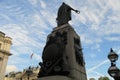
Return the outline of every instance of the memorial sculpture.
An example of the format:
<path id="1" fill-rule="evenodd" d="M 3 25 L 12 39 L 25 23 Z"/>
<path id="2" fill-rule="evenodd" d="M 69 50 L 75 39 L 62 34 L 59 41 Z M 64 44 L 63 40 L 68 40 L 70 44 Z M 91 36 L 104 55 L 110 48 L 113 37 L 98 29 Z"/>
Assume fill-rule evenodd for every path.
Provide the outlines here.
<path id="1" fill-rule="evenodd" d="M 64 62 L 62 58 L 63 57 L 63 53 L 65 53 L 65 48 L 66 42 L 65 41 L 66 37 L 66 33 L 60 34 L 62 33 L 57 32 L 54 37 L 52 36 L 51 35 L 47 43 L 46 42 L 46 46 L 44 48 L 42 56 L 43 62 L 44 63 L 40 63 L 41 69 L 41 73 L 40 71 L 39 77 L 49 75 L 56 75 L 54 74 L 62 75 L 66 75 L 70 72 L 66 70 L 68 69 L 65 69 L 63 68 L 64 64 Z"/>
<path id="2" fill-rule="evenodd" d="M 79 11 L 74 9 L 68 5 L 63 2 L 61 6 L 59 7 L 57 16 L 56 21 L 57 19 L 57 26 L 60 26 L 64 24 L 69 22 L 71 19 L 71 10 L 72 10 L 79 14 L 81 12 Z"/>
<path id="3" fill-rule="evenodd" d="M 81 43 L 80 38 L 69 23 L 68 23 L 71 18 L 71 10 L 76 11 L 74 12 L 81 13 L 77 10 L 75 10 L 63 2 L 58 11 L 57 19 L 58 23 L 57 22 L 57 27 L 55 27 L 51 33 L 47 36 L 47 41 L 45 47 L 44 47 L 42 55 L 42 59 L 43 61 L 38 64 L 42 67 L 41 68 L 38 74 L 38 80 L 87 80 L 86 72 L 85 67 L 85 63 L 83 55 Z"/>

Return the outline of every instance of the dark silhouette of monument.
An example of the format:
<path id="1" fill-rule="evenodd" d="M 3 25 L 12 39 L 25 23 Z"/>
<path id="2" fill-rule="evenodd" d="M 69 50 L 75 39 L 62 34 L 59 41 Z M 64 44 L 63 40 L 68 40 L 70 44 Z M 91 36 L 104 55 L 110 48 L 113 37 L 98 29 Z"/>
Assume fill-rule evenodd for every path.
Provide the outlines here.
<path id="1" fill-rule="evenodd" d="M 64 3 L 63 3 L 61 7 L 59 8 L 57 20 L 58 20 L 58 27 L 55 27 L 52 32 L 48 35 L 46 44 L 43 51 L 42 56 L 42 60 L 44 61 L 39 63 L 39 64 L 41 67 L 40 71 L 38 75 L 38 80 L 87 80 L 86 72 L 85 67 L 85 63 L 83 55 L 81 43 L 80 38 L 74 30 L 72 26 L 68 24 L 68 21 L 71 20 L 71 14 L 70 10 L 74 10 L 74 11 L 78 12 L 80 11 L 76 10 L 73 9 L 69 6 Z M 66 10 L 67 9 L 69 10 Z M 67 11 L 69 12 L 66 12 Z"/>
<path id="2" fill-rule="evenodd" d="M 61 6 L 59 7 L 57 16 L 56 21 L 57 19 L 57 25 L 60 26 L 66 23 L 69 23 L 67 22 L 71 20 L 71 10 L 72 10 L 79 14 L 81 12 L 79 11 L 74 9 L 68 5 L 63 2 Z"/>

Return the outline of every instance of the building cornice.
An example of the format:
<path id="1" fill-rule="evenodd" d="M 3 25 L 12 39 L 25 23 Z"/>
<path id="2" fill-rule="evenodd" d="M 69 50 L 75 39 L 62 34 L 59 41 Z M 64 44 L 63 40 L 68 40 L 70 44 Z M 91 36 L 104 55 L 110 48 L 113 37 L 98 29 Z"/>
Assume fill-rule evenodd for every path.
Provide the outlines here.
<path id="1" fill-rule="evenodd" d="M 10 44 L 12 44 L 12 41 L 8 40 L 6 40 L 3 42 Z"/>
<path id="2" fill-rule="evenodd" d="M 0 36 L 3 36 L 4 38 L 5 35 L 6 34 L 0 31 Z"/>
<path id="3" fill-rule="evenodd" d="M 13 54 L 5 50 L 1 50 L 0 48 L 0 52 L 6 55 L 11 56 Z"/>

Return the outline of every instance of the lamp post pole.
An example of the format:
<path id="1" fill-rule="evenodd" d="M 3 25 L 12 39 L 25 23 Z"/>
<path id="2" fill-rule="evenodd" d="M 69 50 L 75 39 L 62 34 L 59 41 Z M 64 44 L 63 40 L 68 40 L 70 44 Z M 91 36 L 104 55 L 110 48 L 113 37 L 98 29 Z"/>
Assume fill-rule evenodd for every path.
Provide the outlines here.
<path id="1" fill-rule="evenodd" d="M 111 47 L 110 54 L 109 52 L 108 57 L 109 61 L 110 59 L 111 65 L 108 70 L 108 74 L 112 77 L 115 79 L 113 80 L 120 80 L 120 69 L 116 67 L 116 61 L 117 61 L 119 56 L 117 56 L 119 55 L 115 53 Z"/>

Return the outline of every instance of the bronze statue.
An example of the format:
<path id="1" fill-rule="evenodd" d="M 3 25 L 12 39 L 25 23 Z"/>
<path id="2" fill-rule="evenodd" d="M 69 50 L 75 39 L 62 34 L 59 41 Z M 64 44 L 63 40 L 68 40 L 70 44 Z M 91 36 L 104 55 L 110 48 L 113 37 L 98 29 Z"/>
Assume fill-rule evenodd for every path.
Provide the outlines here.
<path id="1" fill-rule="evenodd" d="M 68 5 L 63 2 L 61 6 L 59 8 L 56 20 L 57 20 L 57 26 L 60 26 L 64 24 L 69 23 L 67 22 L 71 20 L 71 10 L 72 10 L 79 14 L 81 12 L 72 8 Z"/>

